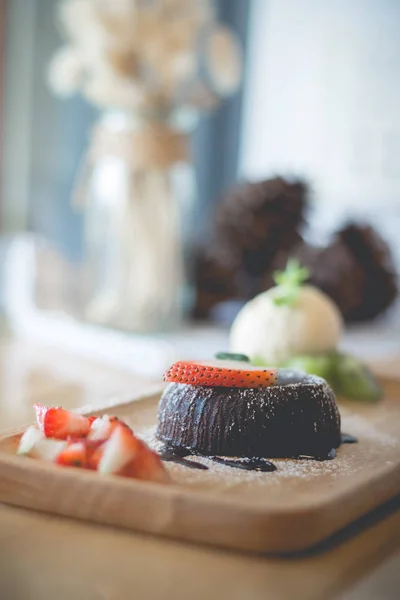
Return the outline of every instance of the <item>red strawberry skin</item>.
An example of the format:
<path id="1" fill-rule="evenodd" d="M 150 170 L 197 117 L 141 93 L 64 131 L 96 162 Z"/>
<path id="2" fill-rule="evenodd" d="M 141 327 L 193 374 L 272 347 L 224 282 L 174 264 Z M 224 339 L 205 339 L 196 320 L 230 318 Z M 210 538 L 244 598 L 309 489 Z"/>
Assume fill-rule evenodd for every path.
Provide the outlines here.
<path id="1" fill-rule="evenodd" d="M 136 437 L 130 428 L 125 424 L 120 422 L 118 426 L 114 431 L 112 437 L 108 440 L 96 451 L 92 457 L 92 467 L 100 454 L 100 461 L 98 461 L 97 467 L 100 471 L 107 472 L 112 472 L 118 475 L 130 478 L 161 483 L 166 483 L 170 481 L 168 473 L 158 455 L 149 448 L 143 441 Z M 121 466 L 109 471 L 110 461 L 108 461 L 108 468 L 104 469 L 105 465 L 105 454 L 108 450 L 109 445 L 116 441 L 118 439 L 118 450 L 117 452 Z M 125 455 L 127 460 L 122 460 Z"/>
<path id="2" fill-rule="evenodd" d="M 150 481 L 160 483 L 166 483 L 170 482 L 170 477 L 158 454 L 152 450 L 142 441 L 138 440 L 139 444 L 138 450 L 136 455 L 120 473 L 123 476 L 146 481 Z"/>
<path id="3" fill-rule="evenodd" d="M 60 465 L 65 466 L 70 466 L 83 468 L 87 468 L 87 452 L 85 440 L 75 442 L 70 442 L 66 448 L 59 454 L 55 462 Z"/>
<path id="4" fill-rule="evenodd" d="M 97 470 L 100 461 L 104 451 L 105 440 L 85 440 L 87 455 L 87 468 L 91 470 Z"/>
<path id="5" fill-rule="evenodd" d="M 86 437 L 90 429 L 90 422 L 88 418 L 84 416 L 76 414 L 61 408 L 49 408 L 45 413 L 43 419 L 43 430 L 46 437 L 65 440 L 69 438 Z"/>
<path id="6" fill-rule="evenodd" d="M 232 363 L 232 368 L 223 365 L 225 361 L 216 362 L 215 366 L 211 363 L 191 362 L 179 361 L 170 367 L 164 377 L 165 381 L 192 385 L 196 386 L 217 387 L 252 388 L 259 388 L 268 387 L 276 383 L 277 379 L 277 369 L 262 369 L 251 367 L 241 366 L 237 369 L 237 365 Z"/>
<path id="7" fill-rule="evenodd" d="M 137 437 L 128 425 L 116 417 L 110 416 L 109 421 L 110 426 L 105 439 L 87 439 L 92 424 L 98 417 L 94 416 L 88 417 L 73 413 L 60 407 L 47 408 L 41 405 L 35 405 L 37 421 L 46 438 L 65 441 L 66 445 L 56 457 L 51 459 L 56 464 L 61 466 L 82 468 L 92 470 L 99 470 L 99 466 L 110 443 L 117 432 L 119 433 L 117 445 L 112 452 L 114 456 L 111 457 L 115 465 L 122 461 L 121 467 L 107 472 L 113 472 L 117 475 L 140 480 L 162 483 L 167 483 L 171 480 L 168 473 L 157 453 L 153 451 L 142 441 Z M 126 454 L 126 462 L 123 460 Z"/>
<path id="8" fill-rule="evenodd" d="M 126 465 L 137 455 L 140 445 L 138 438 L 133 433 L 129 427 L 121 423 L 116 427 L 108 440 L 104 444 L 102 448 L 103 452 L 97 468 L 100 473 L 107 474 L 113 473 L 118 475 Z"/>
<path id="9" fill-rule="evenodd" d="M 110 423 L 114 424 L 121 423 L 125 425 L 125 423 L 118 418 L 118 417 L 110 415 L 108 415 L 108 416 Z M 94 415 L 90 415 L 92 416 L 87 416 L 88 421 L 89 419 L 90 425 L 96 420 L 101 417 L 96 416 Z"/>

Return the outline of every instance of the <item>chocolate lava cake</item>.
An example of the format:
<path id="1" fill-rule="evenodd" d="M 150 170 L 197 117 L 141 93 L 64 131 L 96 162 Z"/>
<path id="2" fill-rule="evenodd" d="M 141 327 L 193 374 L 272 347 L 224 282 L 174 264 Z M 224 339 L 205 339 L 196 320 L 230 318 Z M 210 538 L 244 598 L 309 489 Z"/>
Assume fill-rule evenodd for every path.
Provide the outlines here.
<path id="1" fill-rule="evenodd" d="M 341 443 L 340 416 L 334 394 L 323 378 L 279 368 L 275 382 L 267 387 L 246 387 L 212 386 L 174 382 L 170 383 L 164 392 L 159 405 L 157 437 L 169 447 L 207 456 L 284 458 L 289 457 L 307 457 L 324 458 Z"/>

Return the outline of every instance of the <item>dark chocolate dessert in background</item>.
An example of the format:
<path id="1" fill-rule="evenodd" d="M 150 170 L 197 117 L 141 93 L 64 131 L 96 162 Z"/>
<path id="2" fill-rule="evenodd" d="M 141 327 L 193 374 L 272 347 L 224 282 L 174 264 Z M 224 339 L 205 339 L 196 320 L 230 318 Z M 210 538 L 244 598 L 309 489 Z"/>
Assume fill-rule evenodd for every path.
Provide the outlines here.
<path id="1" fill-rule="evenodd" d="M 196 284 L 196 301 L 194 309 L 194 317 L 198 319 L 206 319 L 209 315 L 214 306 L 241 296 L 237 281 L 237 275 L 238 269 L 234 262 L 230 264 L 226 261 L 217 260 L 212 248 L 198 249 L 195 257 L 194 266 L 194 276 Z"/>
<path id="2" fill-rule="evenodd" d="M 389 248 L 377 231 L 370 226 L 354 222 L 349 223 L 334 234 L 330 243 L 323 247 L 311 246 L 303 240 L 301 233 L 306 221 L 307 198 L 309 191 L 306 183 L 302 181 L 287 181 L 280 177 L 256 183 L 246 183 L 235 188 L 223 199 L 217 209 L 212 242 L 198 252 L 195 271 L 196 291 L 195 317 L 203 319 L 213 314 L 215 307 L 231 300 L 246 301 L 273 286 L 273 273 L 283 267 L 292 256 L 311 270 L 309 282 L 324 291 L 336 303 L 347 322 L 368 321 L 380 315 L 392 305 L 398 296 L 396 272 Z"/>
<path id="3" fill-rule="evenodd" d="M 339 240 L 335 238 L 329 246 L 320 248 L 304 243 L 294 250 L 293 254 L 301 264 L 308 267 L 310 272 L 309 282 L 325 292 L 335 303 L 339 308 L 345 320 L 363 301 L 363 289 L 365 277 L 364 271 L 349 249 Z"/>
<path id="4" fill-rule="evenodd" d="M 270 265 L 278 251 L 289 250 L 300 240 L 299 231 L 305 220 L 305 212 L 307 201 L 307 187 L 305 183 L 300 181 L 289 182 L 280 177 L 256 183 L 246 183 L 238 186 L 225 196 L 217 210 L 215 228 L 219 246 L 226 253 L 239 255 L 240 265 L 247 273 L 254 277 L 260 277 Z"/>
<path id="5" fill-rule="evenodd" d="M 398 292 L 396 271 L 389 247 L 379 234 L 372 227 L 350 224 L 338 233 L 338 237 L 350 250 L 364 271 L 365 281 L 363 289 L 363 302 L 347 316 L 349 320 L 360 321 L 371 319 L 377 316 L 390 307 L 397 298 Z"/>
<path id="6" fill-rule="evenodd" d="M 207 318 L 215 305 L 226 300 L 235 299 L 247 300 L 260 292 L 263 276 L 272 270 L 274 261 L 279 253 L 288 252 L 303 241 L 300 232 L 305 220 L 308 189 L 305 182 L 298 180 L 289 181 L 278 177 L 257 183 L 245 183 L 238 186 L 228 193 L 217 208 L 212 237 L 197 253 L 195 272 L 197 294 L 194 315 L 198 318 Z"/>
<path id="7" fill-rule="evenodd" d="M 355 223 L 350 223 L 338 231 L 329 245 L 323 248 L 317 248 L 302 244 L 291 254 L 310 270 L 310 277 L 309 282 L 319 288 L 330 296 L 338 306 L 345 320 L 349 322 L 369 320 L 375 318 L 391 306 L 398 294 L 395 269 L 389 248 L 380 236 L 372 227 Z"/>

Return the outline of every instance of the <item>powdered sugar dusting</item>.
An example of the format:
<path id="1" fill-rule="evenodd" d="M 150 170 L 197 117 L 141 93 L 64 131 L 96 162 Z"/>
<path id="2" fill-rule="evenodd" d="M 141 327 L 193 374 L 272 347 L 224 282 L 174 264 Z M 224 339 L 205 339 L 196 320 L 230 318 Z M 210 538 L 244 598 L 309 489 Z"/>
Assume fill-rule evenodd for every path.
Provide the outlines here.
<path id="1" fill-rule="evenodd" d="M 365 440 L 371 441 L 383 446 L 395 446 L 398 441 L 396 437 L 385 432 L 380 429 L 365 418 L 346 409 L 341 406 L 342 424 L 342 430 L 350 433 Z"/>

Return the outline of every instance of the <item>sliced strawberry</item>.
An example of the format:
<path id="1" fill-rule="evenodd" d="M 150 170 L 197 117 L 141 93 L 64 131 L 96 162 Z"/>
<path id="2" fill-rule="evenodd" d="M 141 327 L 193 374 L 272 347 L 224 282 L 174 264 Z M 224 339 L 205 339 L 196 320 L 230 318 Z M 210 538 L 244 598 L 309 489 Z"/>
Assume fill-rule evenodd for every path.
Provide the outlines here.
<path id="1" fill-rule="evenodd" d="M 67 442 L 58 440 L 43 438 L 35 443 L 35 444 L 28 454 L 30 457 L 40 459 L 49 462 L 54 462 L 59 455 L 67 446 Z"/>
<path id="2" fill-rule="evenodd" d="M 106 414 L 102 417 L 99 417 L 94 419 L 91 423 L 89 432 L 87 436 L 89 440 L 107 440 L 111 432 L 111 427 L 109 422 L 109 418 Z"/>
<path id="3" fill-rule="evenodd" d="M 17 454 L 28 455 L 32 450 L 37 443 L 45 438 L 43 432 L 35 426 L 30 426 L 23 434 L 20 440 L 19 446 L 17 450 Z"/>
<path id="4" fill-rule="evenodd" d="M 85 439 L 87 455 L 87 468 L 93 470 L 97 470 L 101 459 L 104 453 L 105 444 L 105 440 L 95 440 Z"/>
<path id="5" fill-rule="evenodd" d="M 277 369 L 261 369 L 244 362 L 236 361 L 215 360 L 211 362 L 180 361 L 171 366 L 164 376 L 165 381 L 192 385 L 197 386 L 217 387 L 252 388 L 259 388 L 268 387 L 276 383 L 277 379 Z"/>
<path id="6" fill-rule="evenodd" d="M 88 439 L 95 440 L 104 440 L 108 439 L 114 430 L 118 425 L 122 425 L 128 427 L 126 424 L 121 421 L 115 416 L 103 415 L 104 416 L 95 419 L 91 424 L 90 430 L 88 435 Z"/>
<path id="7" fill-rule="evenodd" d="M 49 408 L 45 413 L 43 419 L 43 427 L 44 433 L 47 438 L 54 438 L 64 440 L 70 437 L 84 437 L 89 433 L 90 427 L 90 423 L 88 418 L 84 416 L 76 414 L 61 408 Z"/>
<path id="8" fill-rule="evenodd" d="M 136 479 L 161 483 L 167 483 L 170 481 L 170 477 L 160 458 L 157 453 L 150 449 L 145 443 L 140 441 L 139 451 L 126 467 L 122 470 L 120 474 L 126 477 L 131 477 Z"/>
<path id="9" fill-rule="evenodd" d="M 81 441 L 68 443 L 64 450 L 57 456 L 55 462 L 60 465 L 67 466 L 71 466 L 85 468 L 87 465 L 87 452 L 86 445 L 84 440 Z"/>
<path id="10" fill-rule="evenodd" d="M 132 460 L 137 453 L 139 448 L 139 441 L 130 429 L 122 424 L 119 424 L 114 430 L 109 440 L 104 443 L 103 451 L 98 466 L 98 471 L 103 474 L 110 473 L 118 473 Z"/>
<path id="11" fill-rule="evenodd" d="M 97 419 L 99 418 L 96 416 L 89 416 L 86 418 L 90 421 L 89 422 L 91 426 L 93 422 Z"/>
<path id="12" fill-rule="evenodd" d="M 37 403 L 33 405 L 36 412 L 36 420 L 39 428 L 43 431 L 43 424 L 44 416 L 48 409 L 49 408 L 40 404 Z"/>

